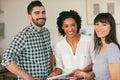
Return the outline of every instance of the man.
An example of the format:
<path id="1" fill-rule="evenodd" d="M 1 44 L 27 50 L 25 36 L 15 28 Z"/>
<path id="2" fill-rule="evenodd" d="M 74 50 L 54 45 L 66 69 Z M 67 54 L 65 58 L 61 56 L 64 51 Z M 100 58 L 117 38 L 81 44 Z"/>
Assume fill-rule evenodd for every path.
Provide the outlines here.
<path id="1" fill-rule="evenodd" d="M 12 42 L 3 55 L 2 65 L 3 65 L 10 71 L 18 76 L 18 80 L 46 80 L 47 77 L 50 72 L 50 61 L 52 54 L 51 46 L 50 41 L 50 34 L 48 30 L 44 27 L 46 20 L 46 13 L 45 9 L 43 5 L 40 1 L 32 1 L 28 6 L 27 8 L 28 16 L 30 20 L 30 25 L 24 29 L 17 35 L 16 36 Z"/>

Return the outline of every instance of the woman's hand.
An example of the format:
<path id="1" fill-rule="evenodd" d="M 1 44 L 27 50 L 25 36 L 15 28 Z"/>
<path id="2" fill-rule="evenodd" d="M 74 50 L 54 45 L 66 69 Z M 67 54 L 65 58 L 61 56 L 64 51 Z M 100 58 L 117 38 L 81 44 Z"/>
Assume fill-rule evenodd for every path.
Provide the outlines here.
<path id="1" fill-rule="evenodd" d="M 52 77 L 52 76 L 56 76 L 62 74 L 62 69 L 58 68 L 55 69 L 55 70 L 51 72 L 49 76 Z"/>
<path id="2" fill-rule="evenodd" d="M 54 70 L 53 72 L 51 72 L 49 76 L 52 77 L 53 76 L 57 76 L 57 75 Z"/>
<path id="3" fill-rule="evenodd" d="M 79 69 L 76 69 L 72 71 L 74 72 L 73 73 L 77 72 L 78 70 L 78 72 L 83 70 Z"/>
<path id="4" fill-rule="evenodd" d="M 74 76 L 77 77 L 82 77 L 86 78 L 87 77 L 87 73 L 86 73 L 82 71 L 78 70 L 74 72 Z"/>
<path id="5" fill-rule="evenodd" d="M 74 71 L 73 69 L 73 76 L 78 77 L 83 77 L 83 71 L 79 69 L 75 69 Z"/>
<path id="6" fill-rule="evenodd" d="M 75 70 L 74 75 L 76 77 L 84 77 L 84 79 L 93 79 L 95 76 L 96 75 L 92 72 L 88 73 L 84 72 L 81 70 Z"/>

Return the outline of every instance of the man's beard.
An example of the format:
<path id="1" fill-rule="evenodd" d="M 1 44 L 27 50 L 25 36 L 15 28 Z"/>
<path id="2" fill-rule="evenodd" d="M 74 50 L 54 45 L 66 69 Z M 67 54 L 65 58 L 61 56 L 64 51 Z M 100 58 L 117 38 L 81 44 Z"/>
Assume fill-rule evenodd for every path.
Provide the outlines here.
<path id="1" fill-rule="evenodd" d="M 36 26 L 43 27 L 45 25 L 46 19 L 47 18 L 41 18 L 33 19 L 32 17 L 32 21 Z M 41 19 L 45 20 L 43 21 L 45 22 L 41 24 L 38 22 L 37 21 Z"/>

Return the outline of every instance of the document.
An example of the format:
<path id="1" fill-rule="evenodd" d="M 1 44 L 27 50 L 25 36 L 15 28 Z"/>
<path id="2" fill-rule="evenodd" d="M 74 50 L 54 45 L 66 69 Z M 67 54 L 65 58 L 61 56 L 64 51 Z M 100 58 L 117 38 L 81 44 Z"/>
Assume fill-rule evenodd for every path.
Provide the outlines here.
<path id="1" fill-rule="evenodd" d="M 51 80 L 60 79 L 70 79 L 66 77 L 68 74 L 62 74 L 60 75 L 55 76 L 51 77 L 48 77 L 47 80 Z"/>
<path id="2" fill-rule="evenodd" d="M 51 77 L 48 77 L 47 80 L 85 80 L 84 77 L 73 77 L 73 73 L 68 73 L 70 74 L 63 74 Z"/>

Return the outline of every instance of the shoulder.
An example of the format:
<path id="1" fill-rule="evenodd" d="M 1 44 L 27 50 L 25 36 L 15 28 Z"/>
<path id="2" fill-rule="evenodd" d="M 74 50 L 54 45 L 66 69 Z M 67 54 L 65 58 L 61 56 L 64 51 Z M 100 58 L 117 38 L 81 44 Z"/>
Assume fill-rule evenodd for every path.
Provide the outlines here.
<path id="1" fill-rule="evenodd" d="M 49 29 L 45 27 L 43 27 L 44 30 L 49 31 Z"/>
<path id="2" fill-rule="evenodd" d="M 81 40 L 84 41 L 91 41 L 92 37 L 87 35 L 81 35 Z"/>
<path id="3" fill-rule="evenodd" d="M 55 47 L 59 47 L 57 48 L 65 46 L 66 42 L 66 38 L 64 36 L 60 41 L 55 44 Z"/>
<path id="4" fill-rule="evenodd" d="M 92 43 L 93 41 L 92 37 L 87 35 L 81 35 L 80 40 L 81 43 L 86 44 L 88 45 Z"/>
<path id="5" fill-rule="evenodd" d="M 120 52 L 120 51 L 118 47 L 115 43 L 110 43 L 108 47 L 111 51 L 115 51 L 116 50 Z"/>
<path id="6" fill-rule="evenodd" d="M 29 27 L 25 27 L 22 31 L 18 32 L 18 34 L 14 37 L 17 38 L 22 38 L 27 34 L 29 33 Z"/>
<path id="7" fill-rule="evenodd" d="M 18 41 L 16 42 L 20 41 L 18 42 L 24 42 L 29 35 L 33 34 L 33 32 L 31 28 L 32 28 L 30 25 L 24 28 L 19 32 L 17 33 L 19 34 L 15 35 L 13 41 Z"/>
<path id="8" fill-rule="evenodd" d="M 110 43 L 108 47 L 108 50 L 109 54 L 114 55 L 119 55 L 120 57 L 120 50 L 116 44 L 114 43 Z"/>
<path id="9" fill-rule="evenodd" d="M 49 33 L 51 32 L 47 29 L 49 28 L 43 27 L 43 31 Z"/>
<path id="10" fill-rule="evenodd" d="M 111 62 L 120 62 L 120 51 L 118 47 L 115 43 L 110 43 L 107 49 L 106 55 L 107 54 L 109 64 Z"/>

